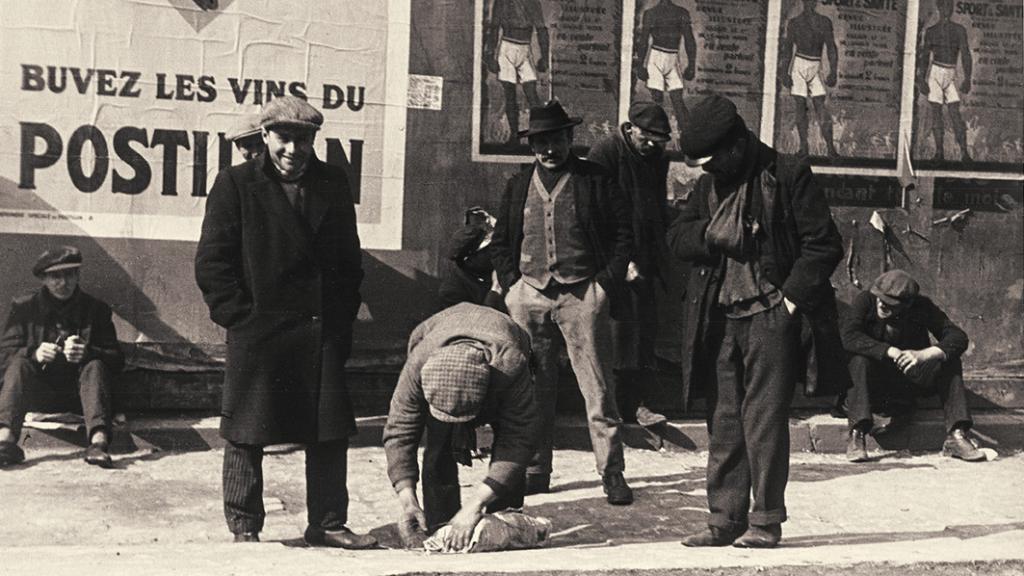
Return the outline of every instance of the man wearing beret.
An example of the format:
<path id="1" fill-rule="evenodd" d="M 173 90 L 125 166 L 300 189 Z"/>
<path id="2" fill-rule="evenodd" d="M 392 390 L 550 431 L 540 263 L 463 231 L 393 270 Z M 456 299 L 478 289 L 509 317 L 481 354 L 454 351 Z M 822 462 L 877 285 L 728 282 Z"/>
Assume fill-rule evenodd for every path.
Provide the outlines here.
<path id="1" fill-rule="evenodd" d="M 262 154 L 266 147 L 263 140 L 259 114 L 246 114 L 240 118 L 225 135 L 225 139 L 233 143 L 235 147 L 246 161 L 250 160 Z"/>
<path id="2" fill-rule="evenodd" d="M 846 410 L 850 427 L 846 456 L 852 463 L 868 460 L 864 438 L 873 428 L 873 411 L 890 413 L 894 418 L 889 426 L 876 430 L 875 434 L 888 432 L 910 412 L 916 396 L 938 394 L 943 406 L 947 435 L 943 448 L 944 455 L 969 461 L 984 460 L 984 454 L 966 437 L 972 423 L 966 400 L 961 357 L 968 347 L 968 336 L 932 300 L 920 294 L 919 285 L 906 271 L 895 269 L 884 273 L 877 278 L 869 290 L 858 294 L 841 318 L 841 330 L 844 346 L 851 356 L 849 365 L 853 384 L 847 395 Z M 932 344 L 930 336 L 937 340 Z"/>
<path id="3" fill-rule="evenodd" d="M 472 303 L 461 303 L 435 314 L 417 327 L 410 336 L 407 360 L 394 393 L 383 435 L 389 477 L 397 493 L 402 509 L 398 526 L 406 545 L 412 547 L 419 543 L 415 534 L 434 530 L 448 522 L 451 526 L 447 544 L 453 550 L 465 549 L 484 508 L 491 512 L 523 506 L 525 469 L 534 453 L 538 420 L 530 369 L 530 336 L 504 313 Z M 474 428 L 487 422 L 493 426 L 494 436 L 491 461 L 487 477 L 465 504 L 461 506 L 457 464 L 470 465 L 469 452 L 475 443 Z M 425 432 L 426 438 L 422 476 L 424 505 L 421 509 L 416 497 L 417 449 Z"/>
<path id="4" fill-rule="evenodd" d="M 776 547 L 781 537 L 781 525 L 787 518 L 785 495 L 789 466 L 788 410 L 799 374 L 801 322 L 807 321 L 817 354 L 817 379 L 806 384 L 820 394 L 829 385 L 845 389 L 849 382 L 838 332 L 834 294 L 828 279 L 842 257 L 842 242 L 825 200 L 805 160 L 775 152 L 747 129 L 734 104 L 723 96 L 712 94 L 688 101 L 690 123 L 682 131 L 681 148 L 688 164 L 705 170 L 668 233 L 668 245 L 677 256 L 693 263 L 684 302 L 683 398 L 687 398 L 697 383 L 715 383 L 708 393 L 710 439 L 707 478 L 708 501 L 711 514 L 708 528 L 683 540 L 686 546 Z"/>
<path id="5" fill-rule="evenodd" d="M 629 202 L 612 177 L 601 166 L 575 157 L 570 150 L 574 128 L 583 119 L 569 117 L 559 102 L 553 101 L 530 110 L 529 128 L 518 133 L 527 139 L 537 161 L 511 178 L 505 188 L 492 241 L 492 260 L 512 318 L 530 334 L 537 367 L 535 382 L 541 425 L 537 454 L 528 469 L 527 494 L 549 491 L 558 375 L 558 348 L 563 337 L 569 358 L 585 402 L 591 442 L 609 504 L 629 505 L 634 497 L 623 476 L 624 466 L 623 447 L 620 433 L 621 421 L 614 397 L 611 318 L 620 318 L 626 271 L 633 249 Z"/>
<path id="6" fill-rule="evenodd" d="M 84 458 L 87 463 L 106 468 L 112 464 L 108 451 L 111 418 L 110 393 L 114 378 L 124 367 L 124 358 L 118 343 L 109 305 L 85 293 L 79 286 L 79 271 L 83 261 L 81 252 L 74 246 L 63 246 L 45 251 L 38 259 L 31 272 L 43 283 L 37 293 L 14 299 L 0 344 L 0 364 L 4 370 L 0 390 L 0 467 L 24 461 L 24 453 L 17 444 L 26 410 L 39 408 L 54 411 L 82 410 L 89 442 Z"/>
<path id="7" fill-rule="evenodd" d="M 268 148 L 262 155 L 219 172 L 210 192 L 195 260 L 195 275 L 213 321 L 227 330 L 227 352 L 220 432 L 226 440 L 223 471 L 224 511 L 229 528 L 239 542 L 256 541 L 264 523 L 262 461 L 264 445 L 297 442 L 306 446 L 307 544 L 362 549 L 376 544 L 372 536 L 354 534 L 346 527 L 348 500 L 346 483 L 348 438 L 357 431 L 343 369 L 352 345 L 352 326 L 361 302 L 359 288 L 363 275 L 354 206 L 345 171 L 318 160 L 312 146 L 324 116 L 304 100 L 287 96 L 272 99 L 261 112 L 262 137 Z"/>
<path id="8" fill-rule="evenodd" d="M 614 323 L 615 335 L 616 384 L 620 394 L 626 396 L 630 410 L 635 410 L 636 421 L 643 426 L 650 427 L 666 422 L 665 416 L 651 411 L 646 402 L 657 395 L 655 344 L 658 326 L 655 283 L 665 287 L 665 275 L 669 269 L 665 232 L 668 224 L 667 183 L 669 161 L 664 152 L 666 143 L 671 139 L 671 129 L 667 115 L 660 105 L 647 101 L 639 101 L 630 106 L 627 122 L 591 147 L 587 159 L 602 166 L 616 177 L 619 188 L 628 195 L 632 205 L 633 254 L 627 268 L 626 277 L 628 300 L 624 308 L 625 316 Z"/>

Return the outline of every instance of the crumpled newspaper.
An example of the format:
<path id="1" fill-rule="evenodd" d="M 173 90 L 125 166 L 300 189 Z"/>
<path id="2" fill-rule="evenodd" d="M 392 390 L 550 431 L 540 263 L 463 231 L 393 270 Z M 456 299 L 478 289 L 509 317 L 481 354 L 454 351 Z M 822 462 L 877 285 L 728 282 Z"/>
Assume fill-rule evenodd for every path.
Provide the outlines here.
<path id="1" fill-rule="evenodd" d="M 454 553 L 472 553 L 535 548 L 545 545 L 551 530 L 551 520 L 541 517 L 534 517 L 515 511 L 504 511 L 491 514 L 484 514 L 474 530 L 469 546 L 461 550 L 452 550 L 445 547 L 444 540 L 451 528 L 447 525 L 442 527 L 423 543 L 424 549 L 429 552 Z"/>

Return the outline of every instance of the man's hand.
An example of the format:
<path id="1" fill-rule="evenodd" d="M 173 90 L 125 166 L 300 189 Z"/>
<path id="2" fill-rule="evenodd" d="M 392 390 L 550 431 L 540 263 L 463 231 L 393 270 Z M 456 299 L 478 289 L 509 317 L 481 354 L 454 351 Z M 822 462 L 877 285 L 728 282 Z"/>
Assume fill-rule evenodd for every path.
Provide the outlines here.
<path id="1" fill-rule="evenodd" d="M 919 93 L 923 95 L 927 96 L 929 92 L 929 88 L 926 81 L 922 78 L 918 78 L 915 85 Z"/>
<path id="2" fill-rule="evenodd" d="M 899 356 L 902 354 L 903 350 L 892 346 L 890 346 L 885 353 L 887 357 L 894 362 L 896 362 Z"/>
<path id="3" fill-rule="evenodd" d="M 940 348 L 934 346 L 921 350 L 903 350 L 896 359 L 896 363 L 899 369 L 912 380 L 919 383 L 926 381 L 934 372 L 945 358 L 945 354 Z"/>
<path id="4" fill-rule="evenodd" d="M 56 360 L 56 359 L 61 352 L 61 348 L 56 343 L 42 342 L 36 349 L 33 357 L 38 364 L 47 364 Z"/>
<path id="5" fill-rule="evenodd" d="M 634 282 L 638 280 L 643 280 L 644 276 L 640 273 L 638 265 L 635 262 L 631 261 L 628 264 L 625 278 L 626 282 Z"/>
<path id="6" fill-rule="evenodd" d="M 792 89 L 792 79 L 788 71 L 780 70 L 777 76 L 779 81 L 784 88 L 788 89 Z"/>
<path id="7" fill-rule="evenodd" d="M 683 79 L 688 81 L 694 79 L 695 75 L 695 70 L 693 65 L 688 65 L 685 69 L 683 73 Z"/>
<path id="8" fill-rule="evenodd" d="M 81 337 L 76 335 L 71 335 L 65 340 L 63 352 L 69 363 L 77 364 L 81 362 L 85 355 L 87 347 L 85 343 Z"/>
<path id="9" fill-rule="evenodd" d="M 474 529 L 482 517 L 481 509 L 470 504 L 461 508 L 449 523 L 449 531 L 445 539 L 445 549 L 453 551 L 461 551 L 466 549 L 470 544 Z"/>
<path id="10" fill-rule="evenodd" d="M 971 78 L 966 77 L 962 80 L 961 87 L 961 93 L 966 95 L 970 93 L 971 89 Z"/>
<path id="11" fill-rule="evenodd" d="M 398 498 L 401 506 L 401 510 L 397 522 L 397 527 L 404 546 L 409 549 L 421 548 L 426 537 L 427 523 L 424 513 L 418 501 L 415 490 L 415 485 L 403 487 L 398 493 Z"/>
<path id="12" fill-rule="evenodd" d="M 634 60 L 633 67 L 635 71 L 636 77 L 641 81 L 646 82 L 649 78 L 649 74 L 647 70 L 642 61 Z"/>
<path id="13" fill-rule="evenodd" d="M 825 83 L 828 87 L 832 87 L 836 86 L 837 82 L 837 73 L 835 70 L 831 70 L 826 78 Z"/>
<path id="14" fill-rule="evenodd" d="M 485 63 L 488 70 L 489 71 L 494 74 L 498 74 L 500 70 L 500 66 L 496 57 L 491 57 L 489 58 L 485 57 Z"/>
<path id="15" fill-rule="evenodd" d="M 536 70 L 541 73 L 547 72 L 548 68 L 548 64 L 547 59 L 542 57 L 537 60 L 536 65 Z"/>

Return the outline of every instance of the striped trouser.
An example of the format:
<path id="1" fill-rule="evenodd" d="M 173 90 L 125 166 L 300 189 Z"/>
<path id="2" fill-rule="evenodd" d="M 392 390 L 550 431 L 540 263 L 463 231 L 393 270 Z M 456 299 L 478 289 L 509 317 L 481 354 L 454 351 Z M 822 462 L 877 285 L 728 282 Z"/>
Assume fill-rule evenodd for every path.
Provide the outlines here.
<path id="1" fill-rule="evenodd" d="M 347 521 L 348 492 L 346 480 L 347 476 L 347 439 L 306 445 L 306 463 L 305 461 L 307 517 L 309 525 L 328 530 L 340 529 Z M 233 533 L 260 532 L 264 526 L 265 512 L 263 501 L 262 446 L 227 442 L 224 449 L 223 482 L 224 512 L 228 527 Z"/>

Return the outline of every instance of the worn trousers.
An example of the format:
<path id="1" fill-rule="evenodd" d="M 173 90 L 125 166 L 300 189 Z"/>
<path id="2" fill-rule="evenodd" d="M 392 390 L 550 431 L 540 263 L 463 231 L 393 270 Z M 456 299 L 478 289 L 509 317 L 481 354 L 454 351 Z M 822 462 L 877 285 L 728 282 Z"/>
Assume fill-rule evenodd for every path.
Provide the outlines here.
<path id="1" fill-rule="evenodd" d="M 847 394 L 846 409 L 850 428 L 859 427 L 867 431 L 873 425 L 873 411 L 888 411 L 912 408 L 916 397 L 938 394 L 942 405 L 947 433 L 958 427 L 970 428 L 972 420 L 967 403 L 962 364 L 959 358 L 949 360 L 943 363 L 929 382 L 918 384 L 907 378 L 891 360 L 877 360 L 861 355 L 853 355 L 850 359 L 849 368 L 853 385 Z"/>
<path id="2" fill-rule="evenodd" d="M 613 322 L 613 336 L 615 356 L 615 370 L 616 388 L 620 401 L 620 412 L 632 413 L 638 407 L 647 404 L 661 395 L 660 385 L 657 379 L 657 358 L 655 353 L 658 329 L 658 317 L 655 286 L 653 280 L 639 279 L 627 284 L 631 309 L 629 318 Z"/>
<path id="3" fill-rule="evenodd" d="M 550 474 L 552 470 L 552 451 L 558 380 L 558 354 L 560 341 L 564 339 L 569 358 L 584 400 L 590 437 L 598 472 L 601 476 L 624 471 L 623 445 L 620 435 L 621 420 L 615 398 L 610 307 L 608 296 L 596 281 L 591 280 L 569 285 L 552 283 L 540 291 L 520 279 L 510 289 L 505 299 L 512 319 L 530 334 L 535 362 L 535 395 L 540 417 L 539 449 L 527 470 L 528 474 Z"/>
<path id="4" fill-rule="evenodd" d="M 64 362 L 54 363 L 42 366 L 23 356 L 12 356 L 5 371 L 0 389 L 0 426 L 9 427 L 16 438 L 20 437 L 25 415 L 28 409 L 55 411 L 76 411 L 81 408 L 89 439 L 96 429 L 109 429 L 111 416 L 110 391 L 114 374 L 101 360 L 93 359 L 80 366 Z"/>
<path id="5" fill-rule="evenodd" d="M 788 480 L 790 447 L 788 421 L 788 411 L 795 387 L 800 321 L 781 304 L 768 310 L 745 318 L 726 318 L 721 328 L 715 370 L 717 385 L 712 403 L 713 411 L 709 425 L 709 455 L 707 469 L 707 491 L 711 517 L 708 525 L 732 531 L 742 531 L 749 524 L 762 526 L 786 521 L 785 491 Z"/>
<path id="6" fill-rule="evenodd" d="M 422 475 L 423 507 L 428 527 L 428 532 L 432 532 L 448 522 L 461 509 L 461 496 L 459 480 L 458 463 L 454 456 L 453 435 L 457 425 L 440 421 L 428 415 L 426 426 L 426 443 L 423 460 Z M 515 485 L 503 487 L 496 500 L 487 506 L 487 512 L 491 513 L 511 508 L 522 508 L 524 503 L 525 475 L 516 481 Z M 500 434 L 500 428 L 495 427 L 494 434 Z"/>
<path id="7" fill-rule="evenodd" d="M 307 518 L 309 526 L 330 530 L 338 530 L 346 524 L 349 499 L 347 487 L 347 459 L 348 439 L 308 444 L 306 448 L 305 466 Z M 260 532 L 264 526 L 265 512 L 263 501 L 263 446 L 232 443 L 228 441 L 224 447 L 223 484 L 224 514 L 231 533 Z"/>

